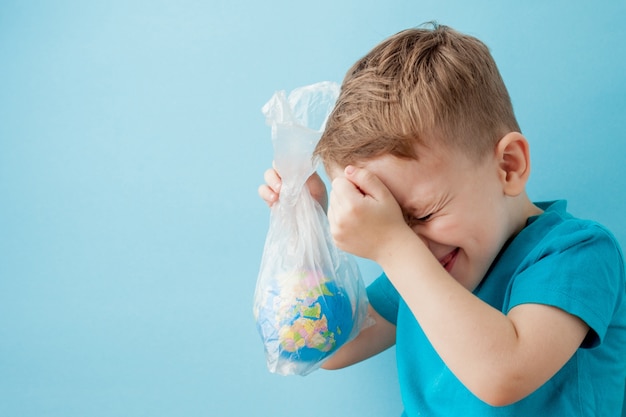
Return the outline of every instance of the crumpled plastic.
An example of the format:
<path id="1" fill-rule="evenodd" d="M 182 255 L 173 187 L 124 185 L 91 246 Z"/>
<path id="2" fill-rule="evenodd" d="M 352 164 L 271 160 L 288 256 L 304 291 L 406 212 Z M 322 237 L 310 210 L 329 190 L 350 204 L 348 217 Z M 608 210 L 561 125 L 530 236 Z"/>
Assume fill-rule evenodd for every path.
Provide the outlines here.
<path id="1" fill-rule="evenodd" d="M 288 96 L 284 91 L 276 92 L 262 109 L 270 126 L 274 153 L 274 166 L 282 180 L 279 200 L 270 208 L 270 220 L 254 296 L 253 309 L 256 325 L 262 340 L 269 371 L 283 375 L 305 375 L 317 369 L 343 345 L 354 338 L 365 325 L 368 303 L 364 285 L 355 259 L 334 245 L 324 209 L 311 195 L 305 183 L 316 170 L 318 163 L 311 158 L 339 92 L 339 85 L 331 82 L 322 82 L 293 90 Z"/>

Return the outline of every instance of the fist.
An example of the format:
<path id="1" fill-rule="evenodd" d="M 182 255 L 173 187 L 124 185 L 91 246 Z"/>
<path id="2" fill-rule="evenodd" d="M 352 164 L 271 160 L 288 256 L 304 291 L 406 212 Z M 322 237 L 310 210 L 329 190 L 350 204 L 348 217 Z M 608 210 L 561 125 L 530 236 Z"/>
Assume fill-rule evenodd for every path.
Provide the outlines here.
<path id="1" fill-rule="evenodd" d="M 265 183 L 259 186 L 258 191 L 259 196 L 265 201 L 267 205 L 271 207 L 278 200 L 282 183 L 282 179 L 278 173 L 273 167 L 264 172 L 264 179 Z M 312 196 L 322 207 L 326 212 L 328 207 L 328 196 L 325 184 L 324 183 L 317 173 L 315 173 L 309 177 L 306 184 Z"/>
<path id="2" fill-rule="evenodd" d="M 364 168 L 349 166 L 344 171 L 343 175 L 339 175 L 333 180 L 328 214 L 331 232 L 336 245 L 341 249 L 352 254 L 377 261 L 385 250 L 386 244 L 408 228 L 404 220 L 401 209 L 394 197 L 389 190 L 376 175 Z"/>

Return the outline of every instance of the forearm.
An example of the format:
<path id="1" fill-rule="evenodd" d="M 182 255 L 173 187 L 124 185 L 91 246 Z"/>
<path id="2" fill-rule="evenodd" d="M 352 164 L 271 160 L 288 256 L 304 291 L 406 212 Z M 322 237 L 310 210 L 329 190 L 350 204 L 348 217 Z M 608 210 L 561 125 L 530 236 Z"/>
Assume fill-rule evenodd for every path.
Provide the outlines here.
<path id="1" fill-rule="evenodd" d="M 532 392 L 553 375 L 573 352 L 551 352 L 552 346 L 541 347 L 536 345 L 538 338 L 533 335 L 527 336 L 526 328 L 518 325 L 514 319 L 493 308 L 479 299 L 450 276 L 416 235 L 409 232 L 388 244 L 378 260 L 390 279 L 409 307 L 435 349 L 449 368 L 469 390 L 486 402 L 502 405 L 521 399 Z M 575 341 L 566 345 L 566 350 L 576 346 Z M 538 352 L 545 357 L 537 361 Z"/>
<path id="2" fill-rule="evenodd" d="M 354 364 L 369 358 L 387 349 L 395 344 L 395 333 L 396 327 L 383 318 L 370 306 L 368 309 L 368 316 L 372 319 L 373 324 L 363 329 L 354 339 L 343 346 L 321 366 L 322 368 L 330 370 L 343 368 Z"/>
<path id="3" fill-rule="evenodd" d="M 514 306 L 506 315 L 474 296 L 467 288 L 473 288 L 483 271 L 470 271 L 473 264 L 479 269 L 477 261 L 464 260 L 467 265 L 452 260 L 452 270 L 468 268 L 466 276 L 454 274 L 459 283 L 441 265 L 414 229 L 405 223 L 404 214 L 396 198 L 377 176 L 364 168 L 346 167 L 344 177 L 339 176 L 334 179 L 329 211 L 329 219 L 334 240 L 340 248 L 356 255 L 374 260 L 381 266 L 413 313 L 434 348 L 449 368 L 467 388 L 484 401 L 494 405 L 510 404 L 533 392 L 555 374 L 569 360 L 579 347 L 589 329 L 581 319 L 555 307 L 531 303 Z M 453 259 L 467 255 L 464 248 L 457 248 Z"/>

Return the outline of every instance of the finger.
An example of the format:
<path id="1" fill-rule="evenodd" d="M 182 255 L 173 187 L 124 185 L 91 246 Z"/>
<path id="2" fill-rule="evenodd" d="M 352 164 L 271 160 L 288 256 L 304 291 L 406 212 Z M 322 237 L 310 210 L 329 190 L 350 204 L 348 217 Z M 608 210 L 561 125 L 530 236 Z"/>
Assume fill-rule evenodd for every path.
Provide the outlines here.
<path id="1" fill-rule="evenodd" d="M 267 205 L 271 207 L 278 199 L 278 194 L 273 191 L 270 187 L 264 184 L 264 185 L 259 186 L 258 191 L 259 196 L 265 201 Z"/>
<path id="2" fill-rule="evenodd" d="M 343 250 L 349 251 L 349 242 L 355 231 L 359 229 L 363 223 L 367 224 L 367 220 L 362 216 L 367 215 L 369 205 L 367 200 L 370 200 L 369 196 L 364 195 L 353 182 L 344 177 L 336 177 L 333 181 L 330 196 L 328 215 L 330 230 L 335 245 Z"/>
<path id="3" fill-rule="evenodd" d="M 370 171 L 366 169 L 349 165 L 344 169 L 345 178 L 351 182 L 363 195 L 369 196 L 378 201 L 385 198 L 392 197 L 390 191 L 378 177 Z"/>
<path id="4" fill-rule="evenodd" d="M 345 177 L 338 177 L 333 180 L 330 195 L 330 205 L 334 204 L 340 206 L 348 203 L 354 200 L 361 200 L 365 195 L 357 186 L 357 185 Z"/>
<path id="5" fill-rule="evenodd" d="M 275 193 L 279 193 L 280 189 L 282 185 L 282 180 L 276 170 L 272 168 L 269 169 L 264 172 L 264 179 L 267 186 Z"/>
<path id="6" fill-rule="evenodd" d="M 338 177 L 333 180 L 329 199 L 328 216 L 331 226 L 331 233 L 338 232 L 338 227 L 347 220 L 351 221 L 357 218 L 366 197 L 353 183 L 344 177 Z"/>

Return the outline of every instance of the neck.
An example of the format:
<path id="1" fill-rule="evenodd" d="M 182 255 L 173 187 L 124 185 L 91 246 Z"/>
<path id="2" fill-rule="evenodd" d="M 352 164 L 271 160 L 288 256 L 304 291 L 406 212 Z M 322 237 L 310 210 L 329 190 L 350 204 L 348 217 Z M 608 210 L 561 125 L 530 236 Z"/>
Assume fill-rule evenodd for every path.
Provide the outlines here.
<path id="1" fill-rule="evenodd" d="M 544 211 L 532 203 L 525 192 L 523 193 L 513 198 L 511 211 L 512 215 L 511 219 L 512 229 L 512 235 L 518 234 L 526 225 L 528 218 L 539 215 Z"/>

